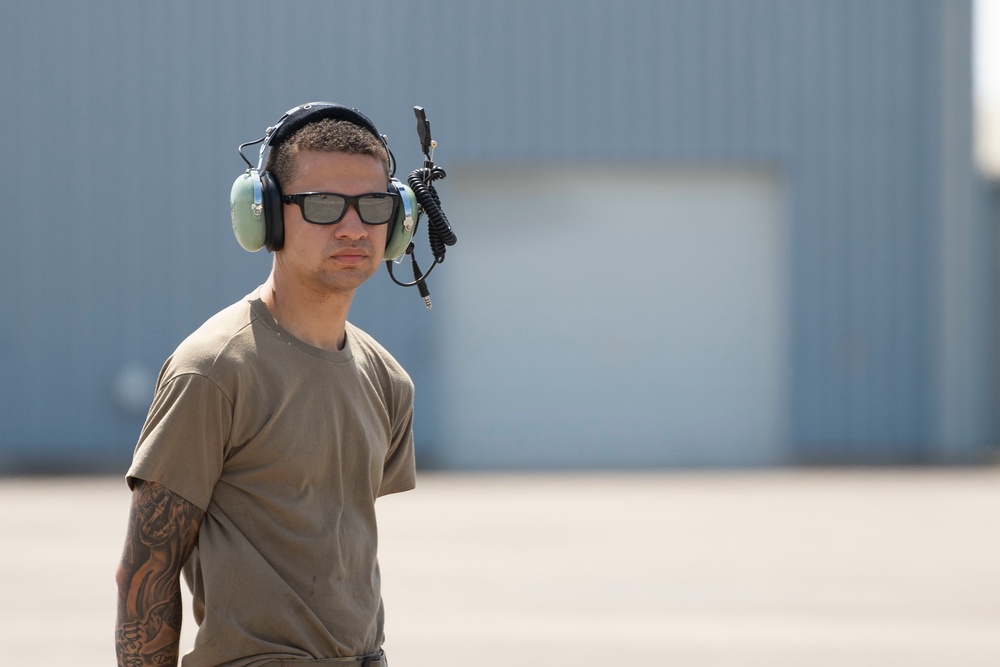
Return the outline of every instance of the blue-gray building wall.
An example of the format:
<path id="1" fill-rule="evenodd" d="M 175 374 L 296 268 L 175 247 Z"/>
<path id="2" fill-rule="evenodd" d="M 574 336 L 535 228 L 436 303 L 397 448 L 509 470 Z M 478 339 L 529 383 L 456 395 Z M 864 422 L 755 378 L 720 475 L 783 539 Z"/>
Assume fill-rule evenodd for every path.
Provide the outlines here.
<path id="1" fill-rule="evenodd" d="M 790 438 L 798 461 L 968 460 L 980 457 L 993 437 L 989 302 L 997 297 L 984 282 L 991 246 L 971 163 L 971 2 L 947 0 L 812 0 L 533 1 L 295 2 L 242 1 L 147 3 L 117 1 L 24 0 L 7 4 L 0 32 L 0 120 L 6 130 L 0 175 L 7 252 L 0 269 L 8 306 L 0 326 L 0 467 L 128 459 L 143 415 L 114 398 L 115 382 L 128 367 L 153 373 L 178 342 L 202 320 L 264 280 L 270 258 L 243 254 L 230 235 L 226 194 L 242 167 L 234 147 L 257 136 L 289 106 L 312 99 L 332 99 L 362 108 L 387 133 L 403 171 L 420 165 L 411 106 L 426 106 L 446 168 L 526 163 L 567 164 L 746 165 L 773 168 L 787 181 L 791 260 Z M 415 297 L 380 278 L 365 288 L 351 315 L 394 350 L 420 385 L 448 381 L 436 374 L 436 322 Z M 448 411 L 430 393 L 423 408 L 430 424 Z M 444 267 L 436 279 L 461 281 Z"/>

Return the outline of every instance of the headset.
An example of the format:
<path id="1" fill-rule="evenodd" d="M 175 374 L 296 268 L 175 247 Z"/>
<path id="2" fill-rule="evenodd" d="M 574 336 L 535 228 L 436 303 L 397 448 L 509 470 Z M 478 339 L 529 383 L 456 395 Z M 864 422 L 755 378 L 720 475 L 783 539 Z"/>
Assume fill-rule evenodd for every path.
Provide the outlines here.
<path id="1" fill-rule="evenodd" d="M 233 230 L 239 244 L 248 251 L 256 252 L 263 248 L 272 251 L 279 251 L 285 243 L 281 186 L 271 173 L 265 170 L 265 153 L 284 142 L 305 125 L 324 119 L 345 120 L 363 128 L 376 137 L 386 149 L 390 162 L 390 179 L 388 191 L 399 195 L 400 203 L 395 219 L 389 222 L 384 257 L 390 277 L 398 285 L 406 287 L 417 286 L 427 308 L 432 308 L 425 280 L 436 265 L 444 261 L 445 247 L 454 245 L 457 240 L 443 211 L 433 182 L 446 176 L 444 170 L 434 165 L 432 155 L 436 142 L 431 139 L 430 127 L 422 107 L 414 107 L 417 123 L 417 129 L 425 159 L 423 168 L 411 172 L 406 185 L 395 178 L 396 162 L 385 135 L 381 134 L 370 119 L 356 109 L 329 102 L 313 102 L 297 106 L 287 111 L 274 126 L 268 127 L 263 138 L 239 145 L 238 150 L 248 169 L 234 181 L 231 191 L 231 218 Z M 412 240 L 422 213 L 426 213 L 428 220 L 428 236 L 435 262 L 427 272 L 421 272 L 416 262 Z M 407 283 L 400 282 L 393 274 L 393 263 L 401 260 L 404 253 L 411 256 L 414 281 Z M 261 143 L 256 168 L 244 155 L 243 148 Z"/>

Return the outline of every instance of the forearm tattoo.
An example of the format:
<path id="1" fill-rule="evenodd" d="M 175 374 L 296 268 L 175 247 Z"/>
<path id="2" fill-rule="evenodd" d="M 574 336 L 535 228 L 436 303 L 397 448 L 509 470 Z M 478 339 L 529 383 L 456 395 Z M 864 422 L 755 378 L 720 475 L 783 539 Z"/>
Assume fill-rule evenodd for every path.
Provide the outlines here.
<path id="1" fill-rule="evenodd" d="M 202 510 L 159 484 L 139 481 L 134 489 L 126 541 L 118 574 L 118 612 L 115 642 L 119 667 L 177 666 L 182 612 L 179 577 L 181 569 L 196 544 L 198 529 L 204 514 Z"/>

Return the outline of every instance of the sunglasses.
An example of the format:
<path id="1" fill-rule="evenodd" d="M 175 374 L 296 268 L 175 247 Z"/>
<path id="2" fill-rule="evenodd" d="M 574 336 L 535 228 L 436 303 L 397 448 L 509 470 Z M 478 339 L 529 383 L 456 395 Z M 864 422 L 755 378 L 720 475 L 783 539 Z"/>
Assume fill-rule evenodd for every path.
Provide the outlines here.
<path id="1" fill-rule="evenodd" d="M 353 205 L 363 223 L 371 225 L 385 224 L 394 218 L 399 204 L 399 197 L 398 193 L 378 192 L 354 196 L 332 193 L 310 192 L 282 196 L 282 201 L 286 204 L 297 204 L 300 208 L 304 219 L 310 223 L 324 225 L 337 223 L 343 218 L 349 206 Z"/>

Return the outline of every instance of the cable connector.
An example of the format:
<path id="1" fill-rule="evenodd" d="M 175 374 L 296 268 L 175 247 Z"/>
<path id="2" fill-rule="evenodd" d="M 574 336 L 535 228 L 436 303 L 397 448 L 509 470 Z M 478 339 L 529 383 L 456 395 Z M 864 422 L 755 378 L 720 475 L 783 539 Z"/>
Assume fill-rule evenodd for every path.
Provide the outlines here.
<path id="1" fill-rule="evenodd" d="M 413 246 L 411 242 L 407 253 L 410 254 L 414 280 L 420 295 L 425 303 L 426 309 L 431 310 L 432 304 L 429 295 L 429 289 L 418 265 L 415 254 L 412 251 Z"/>

